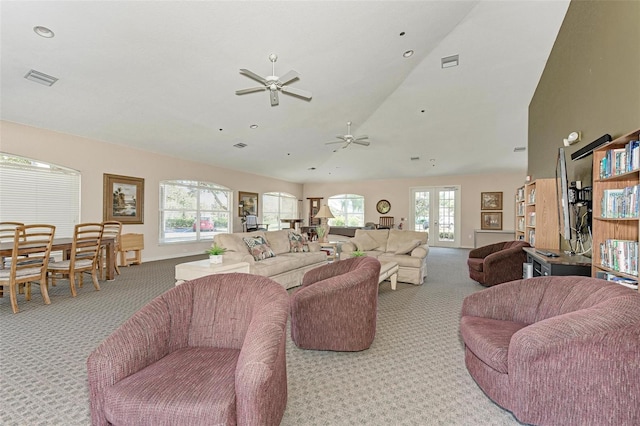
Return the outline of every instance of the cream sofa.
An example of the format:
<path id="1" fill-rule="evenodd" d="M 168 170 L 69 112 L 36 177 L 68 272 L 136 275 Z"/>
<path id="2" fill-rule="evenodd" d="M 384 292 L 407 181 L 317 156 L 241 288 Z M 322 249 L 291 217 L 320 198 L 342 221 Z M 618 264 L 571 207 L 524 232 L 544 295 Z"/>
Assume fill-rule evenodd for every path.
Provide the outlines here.
<path id="1" fill-rule="evenodd" d="M 427 274 L 426 261 L 429 250 L 428 241 L 428 232 L 421 232 L 392 229 L 380 230 L 373 230 L 357 229 L 354 237 L 342 243 L 340 258 L 345 259 L 351 257 L 351 253 L 357 249 L 364 252 L 369 256 L 376 257 L 381 263 L 394 261 L 398 263 L 398 281 L 418 285 L 422 284 Z"/>
<path id="2" fill-rule="evenodd" d="M 291 246 L 289 235 L 291 231 L 287 229 L 275 231 L 259 231 L 244 233 L 218 234 L 214 237 L 214 243 L 228 250 L 224 253 L 224 262 L 247 262 L 249 266 L 249 272 L 253 274 L 268 277 L 283 285 L 286 289 L 300 285 L 305 272 L 316 267 L 327 263 L 327 256 L 325 252 L 320 251 L 320 244 L 313 242 L 308 243 L 310 252 L 291 252 Z M 256 261 L 252 256 L 243 238 L 260 236 L 265 239 L 276 256 Z"/>

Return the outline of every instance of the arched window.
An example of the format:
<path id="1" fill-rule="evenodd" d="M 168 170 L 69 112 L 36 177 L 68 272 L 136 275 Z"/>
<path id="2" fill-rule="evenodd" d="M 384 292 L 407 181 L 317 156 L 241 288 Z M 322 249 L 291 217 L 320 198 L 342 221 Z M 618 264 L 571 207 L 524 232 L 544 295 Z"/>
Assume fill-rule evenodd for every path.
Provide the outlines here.
<path id="1" fill-rule="evenodd" d="M 228 233 L 230 229 L 231 215 L 232 191 L 228 188 L 210 182 L 188 181 L 177 180 L 179 181 L 160 181 L 160 226 L 159 239 L 161 243 L 212 240 L 214 235 L 218 233 Z"/>
<path id="2" fill-rule="evenodd" d="M 285 219 L 298 218 L 298 205 L 297 198 L 291 194 L 279 192 L 269 192 L 263 194 L 263 204 L 262 213 L 263 215 L 261 223 L 265 224 L 269 224 L 269 230 L 277 230 L 287 228 L 289 228 L 289 224 L 280 222 L 280 219 Z"/>
<path id="3" fill-rule="evenodd" d="M 331 210 L 334 217 L 328 221 L 330 226 L 339 226 L 360 227 L 364 226 L 364 197 L 356 194 L 339 194 L 328 198 L 328 206 Z"/>
<path id="4" fill-rule="evenodd" d="M 44 223 L 56 226 L 55 237 L 73 237 L 74 227 L 80 220 L 80 180 L 81 176 L 79 171 L 60 166 L 10 154 L 0 153 L 0 221 L 21 222 L 25 224 Z"/>

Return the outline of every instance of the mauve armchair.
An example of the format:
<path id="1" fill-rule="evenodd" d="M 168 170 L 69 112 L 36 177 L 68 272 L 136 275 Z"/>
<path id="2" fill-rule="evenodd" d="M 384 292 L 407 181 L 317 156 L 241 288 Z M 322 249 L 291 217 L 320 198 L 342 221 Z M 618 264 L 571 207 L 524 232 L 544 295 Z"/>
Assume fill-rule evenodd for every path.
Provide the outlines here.
<path id="1" fill-rule="evenodd" d="M 285 350 L 288 295 L 282 286 L 268 278 L 254 275 L 236 273 L 207 276 L 181 284 L 152 300 L 117 329 L 91 353 L 87 361 L 92 425 L 279 425 L 288 400 Z"/>
<path id="2" fill-rule="evenodd" d="M 512 412 L 520 422 L 538 425 L 630 425 L 640 425 L 640 294 L 636 291 L 601 279 L 572 276 L 548 276 L 514 281 L 477 292 L 466 297 L 463 303 L 460 330 L 465 346 L 465 361 L 468 371 L 480 387 L 494 402 Z"/>
<path id="3" fill-rule="evenodd" d="M 506 241 L 488 245 L 474 249 L 469 252 L 468 263 L 470 278 L 487 287 L 521 278 L 523 274 L 523 263 L 526 262 L 526 253 L 521 249 L 524 247 L 530 247 L 529 243 L 522 241 Z"/>
<path id="4" fill-rule="evenodd" d="M 301 287 L 293 292 L 290 300 L 291 322 L 291 336 L 293 341 L 299 348 L 320 350 L 343 351 L 360 351 L 369 348 L 375 337 L 376 327 L 378 292 L 378 281 L 380 273 L 380 263 L 376 258 L 364 256 L 346 259 L 315 268 L 305 273 Z"/>

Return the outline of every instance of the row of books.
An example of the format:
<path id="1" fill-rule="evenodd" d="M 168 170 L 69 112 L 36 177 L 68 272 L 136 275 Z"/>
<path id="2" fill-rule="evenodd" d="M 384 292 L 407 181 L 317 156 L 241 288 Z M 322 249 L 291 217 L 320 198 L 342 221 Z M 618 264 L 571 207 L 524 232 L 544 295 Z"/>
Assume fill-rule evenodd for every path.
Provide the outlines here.
<path id="1" fill-rule="evenodd" d="M 613 176 L 640 169 L 640 141 L 634 140 L 626 144 L 624 148 L 615 148 L 607 151 L 605 155 L 600 162 L 600 178 L 607 178 Z"/>
<path id="2" fill-rule="evenodd" d="M 638 274 L 638 241 L 619 240 L 609 239 L 600 244 L 600 257 L 602 266 L 624 273 L 637 276 Z"/>
<path id="3" fill-rule="evenodd" d="M 533 247 L 535 247 L 535 230 L 530 230 L 529 233 L 529 241 L 528 239 L 529 244 Z"/>
<path id="4" fill-rule="evenodd" d="M 534 212 L 530 212 L 528 215 L 528 226 L 535 227 L 536 225 L 536 213 Z"/>
<path id="5" fill-rule="evenodd" d="M 628 287 L 634 289 L 638 289 L 638 280 L 618 276 L 610 273 L 605 272 L 600 278 Z"/>
<path id="6" fill-rule="evenodd" d="M 640 192 L 640 185 L 633 186 L 619 189 L 607 189 L 603 191 L 603 196 L 601 202 L 601 216 L 607 218 L 635 218 L 639 217 L 639 206 L 638 196 Z"/>

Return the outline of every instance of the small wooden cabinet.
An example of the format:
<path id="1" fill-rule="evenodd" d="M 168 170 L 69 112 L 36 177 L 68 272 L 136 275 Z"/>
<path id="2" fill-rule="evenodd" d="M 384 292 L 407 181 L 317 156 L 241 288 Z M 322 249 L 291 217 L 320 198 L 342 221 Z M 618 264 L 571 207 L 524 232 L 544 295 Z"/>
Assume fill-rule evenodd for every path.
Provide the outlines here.
<path id="1" fill-rule="evenodd" d="M 546 179 L 539 179 L 525 185 L 524 194 L 525 200 L 524 213 L 524 240 L 532 246 L 548 249 L 559 249 L 560 237 L 559 233 L 558 212 L 558 206 L 555 179 L 548 178 Z M 518 221 L 515 226 L 518 227 Z"/>
<path id="2" fill-rule="evenodd" d="M 309 226 L 317 226 L 321 224 L 321 220 L 314 217 L 319 212 L 321 205 L 321 201 L 324 197 L 315 198 L 307 198 L 309 201 Z"/>
<path id="3" fill-rule="evenodd" d="M 525 186 L 523 186 L 518 188 L 516 192 L 515 203 L 515 229 L 516 227 L 515 236 L 516 240 L 525 241 L 525 225 L 526 221 L 525 214 Z"/>

